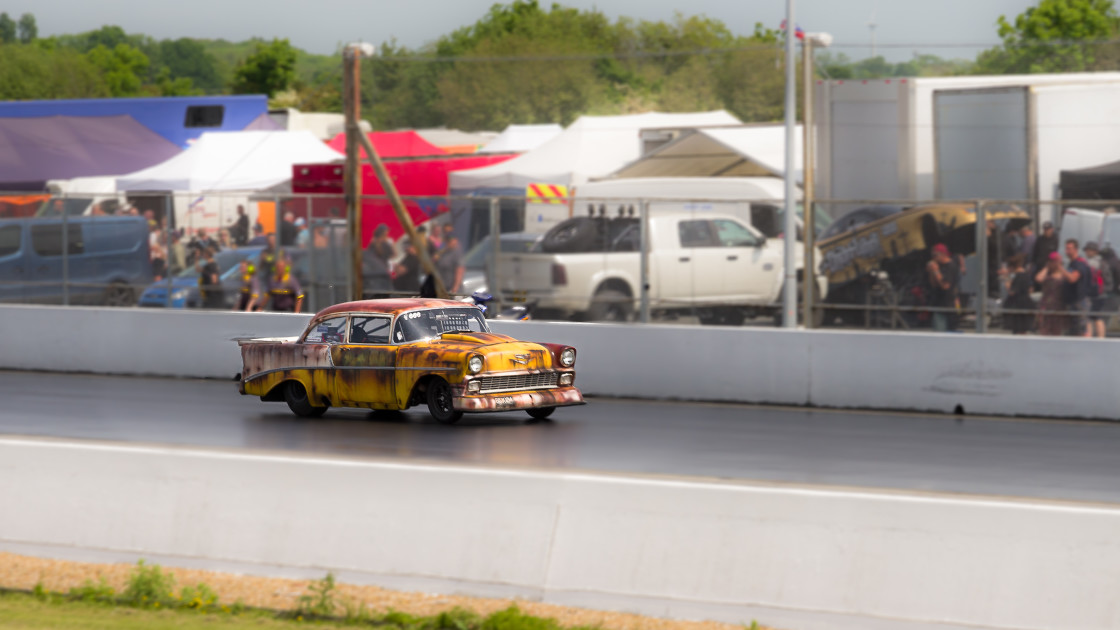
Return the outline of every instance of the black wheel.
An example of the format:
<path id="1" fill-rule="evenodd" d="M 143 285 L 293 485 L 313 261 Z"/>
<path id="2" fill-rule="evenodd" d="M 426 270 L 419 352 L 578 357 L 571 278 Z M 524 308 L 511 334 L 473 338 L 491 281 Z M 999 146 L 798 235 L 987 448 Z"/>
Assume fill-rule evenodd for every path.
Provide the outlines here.
<path id="1" fill-rule="evenodd" d="M 610 289 L 601 289 L 595 295 L 588 313 L 588 320 L 593 321 L 626 322 L 631 318 L 633 308 L 630 297 L 618 291 Z"/>
<path id="2" fill-rule="evenodd" d="M 436 377 L 428 385 L 426 395 L 427 404 L 430 413 L 436 421 L 442 424 L 453 424 L 460 420 L 463 412 L 454 410 L 450 385 L 444 379 Z"/>
<path id="3" fill-rule="evenodd" d="M 111 283 L 106 289 L 102 301 L 105 306 L 124 307 L 131 306 L 136 303 L 136 295 L 134 290 L 126 283 L 118 281 Z"/>
<path id="4" fill-rule="evenodd" d="M 542 239 L 541 250 L 547 253 L 557 253 L 587 251 L 591 251 L 601 240 L 600 220 L 592 217 L 573 217 L 558 224 L 549 230 Z"/>
<path id="5" fill-rule="evenodd" d="M 305 388 L 301 383 L 294 381 L 289 381 L 284 388 L 284 398 L 292 412 L 299 416 L 308 417 L 318 417 L 323 415 L 328 408 L 324 406 L 313 406 L 307 395 Z"/>
<path id="6" fill-rule="evenodd" d="M 556 407 L 541 407 L 539 408 L 532 408 L 526 410 L 529 416 L 538 420 L 543 420 L 549 417 L 556 409 Z"/>
<path id="7" fill-rule="evenodd" d="M 743 310 L 735 307 L 711 307 L 698 309 L 697 314 L 699 320 L 702 325 L 741 326 L 745 320 L 745 314 Z"/>

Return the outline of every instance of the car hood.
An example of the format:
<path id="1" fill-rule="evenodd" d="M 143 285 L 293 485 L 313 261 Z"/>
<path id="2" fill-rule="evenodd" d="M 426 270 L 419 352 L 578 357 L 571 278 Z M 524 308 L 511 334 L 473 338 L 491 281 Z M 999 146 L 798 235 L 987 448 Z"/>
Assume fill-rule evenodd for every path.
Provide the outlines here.
<path id="1" fill-rule="evenodd" d="M 444 356 L 451 354 L 462 357 L 463 362 L 470 354 L 481 354 L 484 359 L 484 372 L 501 372 L 506 371 L 551 369 L 553 365 L 552 353 L 548 348 L 538 343 L 519 341 L 509 336 L 493 333 L 446 333 L 439 338 L 431 339 L 426 345 L 429 351 L 434 350 Z"/>

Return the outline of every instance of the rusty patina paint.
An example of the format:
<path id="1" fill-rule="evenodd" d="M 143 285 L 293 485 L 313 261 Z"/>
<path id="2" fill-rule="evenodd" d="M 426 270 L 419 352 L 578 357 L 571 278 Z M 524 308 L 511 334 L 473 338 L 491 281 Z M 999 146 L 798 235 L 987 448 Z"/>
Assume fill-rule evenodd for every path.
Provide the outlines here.
<path id="1" fill-rule="evenodd" d="M 421 379 L 438 376 L 451 384 L 455 408 L 464 411 L 492 411 L 583 404 L 579 390 L 570 386 L 532 390 L 466 395 L 466 382 L 474 377 L 573 371 L 559 366 L 558 355 L 567 346 L 518 341 L 510 336 L 493 333 L 446 333 L 440 337 L 397 345 L 298 343 L 295 339 L 242 341 L 244 369 L 240 389 L 243 394 L 266 396 L 278 385 L 288 380 L 296 380 L 302 383 L 313 400 L 336 406 L 382 409 L 406 409 Z M 409 299 L 405 300 L 372 300 L 339 304 L 323 310 L 312 319 L 306 330 L 310 330 L 322 320 L 352 314 L 387 313 L 395 316 L 411 310 L 431 308 L 463 308 L 464 303 L 442 300 Z M 483 356 L 484 370 L 478 375 L 468 375 L 467 361 L 473 355 Z"/>

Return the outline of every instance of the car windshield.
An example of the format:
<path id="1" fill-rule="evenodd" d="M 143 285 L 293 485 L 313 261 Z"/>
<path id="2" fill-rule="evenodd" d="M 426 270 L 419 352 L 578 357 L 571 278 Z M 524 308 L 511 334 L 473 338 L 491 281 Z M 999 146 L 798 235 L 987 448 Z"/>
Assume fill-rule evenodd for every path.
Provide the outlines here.
<path id="1" fill-rule="evenodd" d="M 468 251 L 464 258 L 464 267 L 471 269 L 485 269 L 492 250 L 492 240 L 488 235 Z M 507 236 L 500 238 L 501 253 L 526 253 L 539 251 L 540 234 L 532 238 L 526 238 Z"/>
<path id="2" fill-rule="evenodd" d="M 404 343 L 437 337 L 441 334 L 455 332 L 490 332 L 481 311 L 475 307 L 453 307 L 426 309 L 407 312 L 399 316 L 394 327 L 393 338 L 394 343 Z"/>

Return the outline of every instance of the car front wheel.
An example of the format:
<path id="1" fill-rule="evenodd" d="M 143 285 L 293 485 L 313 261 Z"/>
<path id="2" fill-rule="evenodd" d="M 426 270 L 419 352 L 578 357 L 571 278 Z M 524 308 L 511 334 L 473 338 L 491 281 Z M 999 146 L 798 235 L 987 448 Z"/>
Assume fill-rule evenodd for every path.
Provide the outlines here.
<path id="1" fill-rule="evenodd" d="M 540 421 L 546 419 L 556 410 L 556 407 L 547 407 L 531 408 L 526 410 L 529 416 Z"/>
<path id="2" fill-rule="evenodd" d="M 460 420 L 463 412 L 454 410 L 451 388 L 446 380 L 436 377 L 428 385 L 426 395 L 427 404 L 430 413 L 436 421 L 442 424 L 453 424 Z"/>

